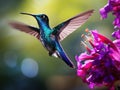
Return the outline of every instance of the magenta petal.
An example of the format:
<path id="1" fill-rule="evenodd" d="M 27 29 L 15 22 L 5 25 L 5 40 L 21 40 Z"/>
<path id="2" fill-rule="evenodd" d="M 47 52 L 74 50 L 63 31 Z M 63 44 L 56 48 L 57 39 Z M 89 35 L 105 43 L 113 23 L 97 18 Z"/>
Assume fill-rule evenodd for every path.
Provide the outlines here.
<path id="1" fill-rule="evenodd" d="M 107 18 L 107 14 L 104 8 L 101 8 L 100 11 L 100 13 L 103 19 Z"/>
<path id="2" fill-rule="evenodd" d="M 109 13 L 111 10 L 112 9 L 110 4 L 108 4 L 106 5 L 102 8 L 100 9 L 100 13 L 103 19 L 107 18 L 108 11 Z"/>
<path id="3" fill-rule="evenodd" d="M 106 44 L 110 45 L 111 47 L 117 51 L 118 51 L 118 50 L 115 44 L 109 39 L 102 35 L 95 32 L 92 32 L 92 33 L 94 36 L 97 35 L 100 41 L 101 41 Z"/>
<path id="4" fill-rule="evenodd" d="M 83 52 L 80 56 L 76 57 L 77 61 L 90 60 L 94 58 L 94 56 L 88 55 L 86 51 L 84 54 Z"/>
<path id="5" fill-rule="evenodd" d="M 77 70 L 77 75 L 81 77 L 82 78 L 84 78 L 86 74 L 87 73 L 83 70 Z"/>
<path id="6" fill-rule="evenodd" d="M 78 63 L 79 59 L 77 55 L 76 54 L 75 59 Z"/>
<path id="7" fill-rule="evenodd" d="M 95 86 L 95 83 L 90 83 L 89 86 L 92 90 Z"/>
<path id="8" fill-rule="evenodd" d="M 116 38 L 116 39 L 120 39 L 120 30 L 116 30 L 118 31 L 114 31 L 112 34 L 112 36 Z"/>
<path id="9" fill-rule="evenodd" d="M 118 40 L 114 40 L 113 43 L 117 45 L 120 50 L 120 39 L 116 39 Z"/>

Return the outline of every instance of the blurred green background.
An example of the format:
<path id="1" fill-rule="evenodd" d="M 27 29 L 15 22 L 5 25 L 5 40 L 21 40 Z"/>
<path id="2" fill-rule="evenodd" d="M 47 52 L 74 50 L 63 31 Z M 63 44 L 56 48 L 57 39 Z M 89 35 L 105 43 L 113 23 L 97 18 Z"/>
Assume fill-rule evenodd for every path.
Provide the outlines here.
<path id="1" fill-rule="evenodd" d="M 107 2 L 107 0 L 86 0 L 88 1 L 82 0 L 0 0 L 0 90 L 89 90 L 88 86 L 82 82 L 80 78 L 76 76 L 76 69 L 72 69 L 67 66 L 62 60 L 52 57 L 49 57 L 47 52 L 43 47 L 39 41 L 35 38 L 25 33 L 16 30 L 12 28 L 8 25 L 8 22 L 13 21 L 17 21 L 34 26 L 38 27 L 36 20 L 32 17 L 19 14 L 21 12 L 26 12 L 34 14 L 38 14 L 43 13 L 48 15 L 50 20 L 50 26 L 53 27 L 66 20 L 80 13 L 91 9 L 95 9 L 94 13 L 86 23 L 76 31 L 69 36 L 63 41 L 61 43 L 64 49 L 68 55 L 74 63 L 76 66 L 76 62 L 74 57 L 85 51 L 84 47 L 80 45 L 81 37 L 81 36 L 86 28 L 92 29 L 96 29 L 101 33 L 105 35 L 110 38 L 111 38 L 111 33 L 113 32 L 113 28 L 112 24 L 113 18 L 111 14 L 110 14 L 108 19 L 104 20 L 100 20 L 99 9 L 104 6 Z M 104 90 L 107 88 L 102 87 L 100 88 L 94 88 L 97 90 Z"/>

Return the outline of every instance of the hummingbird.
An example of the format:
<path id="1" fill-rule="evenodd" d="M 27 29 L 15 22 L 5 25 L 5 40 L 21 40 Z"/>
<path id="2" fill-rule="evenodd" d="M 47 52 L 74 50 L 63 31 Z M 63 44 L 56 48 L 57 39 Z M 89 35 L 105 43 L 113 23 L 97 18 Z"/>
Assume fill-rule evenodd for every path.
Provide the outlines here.
<path id="1" fill-rule="evenodd" d="M 45 14 L 36 14 L 38 15 L 26 13 L 22 13 L 20 14 L 29 15 L 35 18 L 37 21 L 39 28 L 37 28 L 33 26 L 28 25 L 18 22 L 10 22 L 10 25 L 14 28 L 29 34 L 33 36 L 39 40 L 48 52 L 49 56 L 53 56 L 61 59 L 69 66 L 72 68 L 76 68 L 75 67 L 73 63 L 69 58 L 62 47 L 60 43 L 62 41 L 69 35 L 73 32 L 88 20 L 88 19 L 94 11 L 95 10 L 91 10 L 84 12 L 77 15 L 59 24 L 53 28 L 52 29 L 49 25 L 49 19 L 47 15 Z"/>

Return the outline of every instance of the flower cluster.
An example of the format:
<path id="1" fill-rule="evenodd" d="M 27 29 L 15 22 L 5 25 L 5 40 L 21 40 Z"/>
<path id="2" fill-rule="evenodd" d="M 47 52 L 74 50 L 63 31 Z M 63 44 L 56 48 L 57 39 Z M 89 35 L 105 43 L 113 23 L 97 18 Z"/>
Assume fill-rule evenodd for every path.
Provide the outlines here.
<path id="1" fill-rule="evenodd" d="M 100 13 L 103 19 L 107 18 L 107 14 L 110 12 L 112 12 L 112 13 L 115 17 L 114 22 L 113 20 L 113 25 L 114 25 L 116 30 L 116 28 L 118 29 L 114 32 L 113 32 L 112 36 L 116 38 L 116 39 L 120 39 L 120 0 L 108 0 L 108 2 L 104 7 L 100 9 Z M 117 34 L 117 35 L 116 36 L 116 34 Z M 118 34 L 119 34 L 119 35 L 118 36 Z"/>
<path id="2" fill-rule="evenodd" d="M 98 33 L 97 30 L 93 30 L 90 32 L 92 36 L 84 36 L 93 48 L 91 49 L 82 41 L 87 50 L 87 52 L 83 53 L 79 56 L 76 56 L 77 66 L 78 67 L 77 71 L 77 75 L 82 78 L 82 80 L 88 84 L 89 84 L 90 88 L 94 88 L 94 86 L 104 86 L 102 85 L 108 86 L 112 89 L 114 88 L 112 87 L 115 81 L 120 80 L 120 48 L 118 48 L 120 44 L 120 42 L 117 42 L 118 44 L 115 43 L 110 40 L 104 36 Z"/>
<path id="3" fill-rule="evenodd" d="M 120 17 L 119 19 L 120 15 L 120 0 L 108 0 L 108 2 L 104 7 L 100 9 L 100 13 L 103 19 L 107 18 L 107 14 L 110 12 L 112 12 L 112 14 L 116 16 L 116 17 L 113 24 L 118 26 L 119 28 L 120 26 Z"/>

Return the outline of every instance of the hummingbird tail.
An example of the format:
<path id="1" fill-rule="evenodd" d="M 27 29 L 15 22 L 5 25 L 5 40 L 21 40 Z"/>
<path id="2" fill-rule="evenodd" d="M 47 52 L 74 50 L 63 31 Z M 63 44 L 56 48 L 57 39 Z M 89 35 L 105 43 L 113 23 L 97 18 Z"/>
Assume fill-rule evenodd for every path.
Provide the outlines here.
<path id="1" fill-rule="evenodd" d="M 75 67 L 73 63 L 64 52 L 60 52 L 56 54 L 58 54 L 58 55 L 66 64 L 72 68 L 76 68 Z"/>

